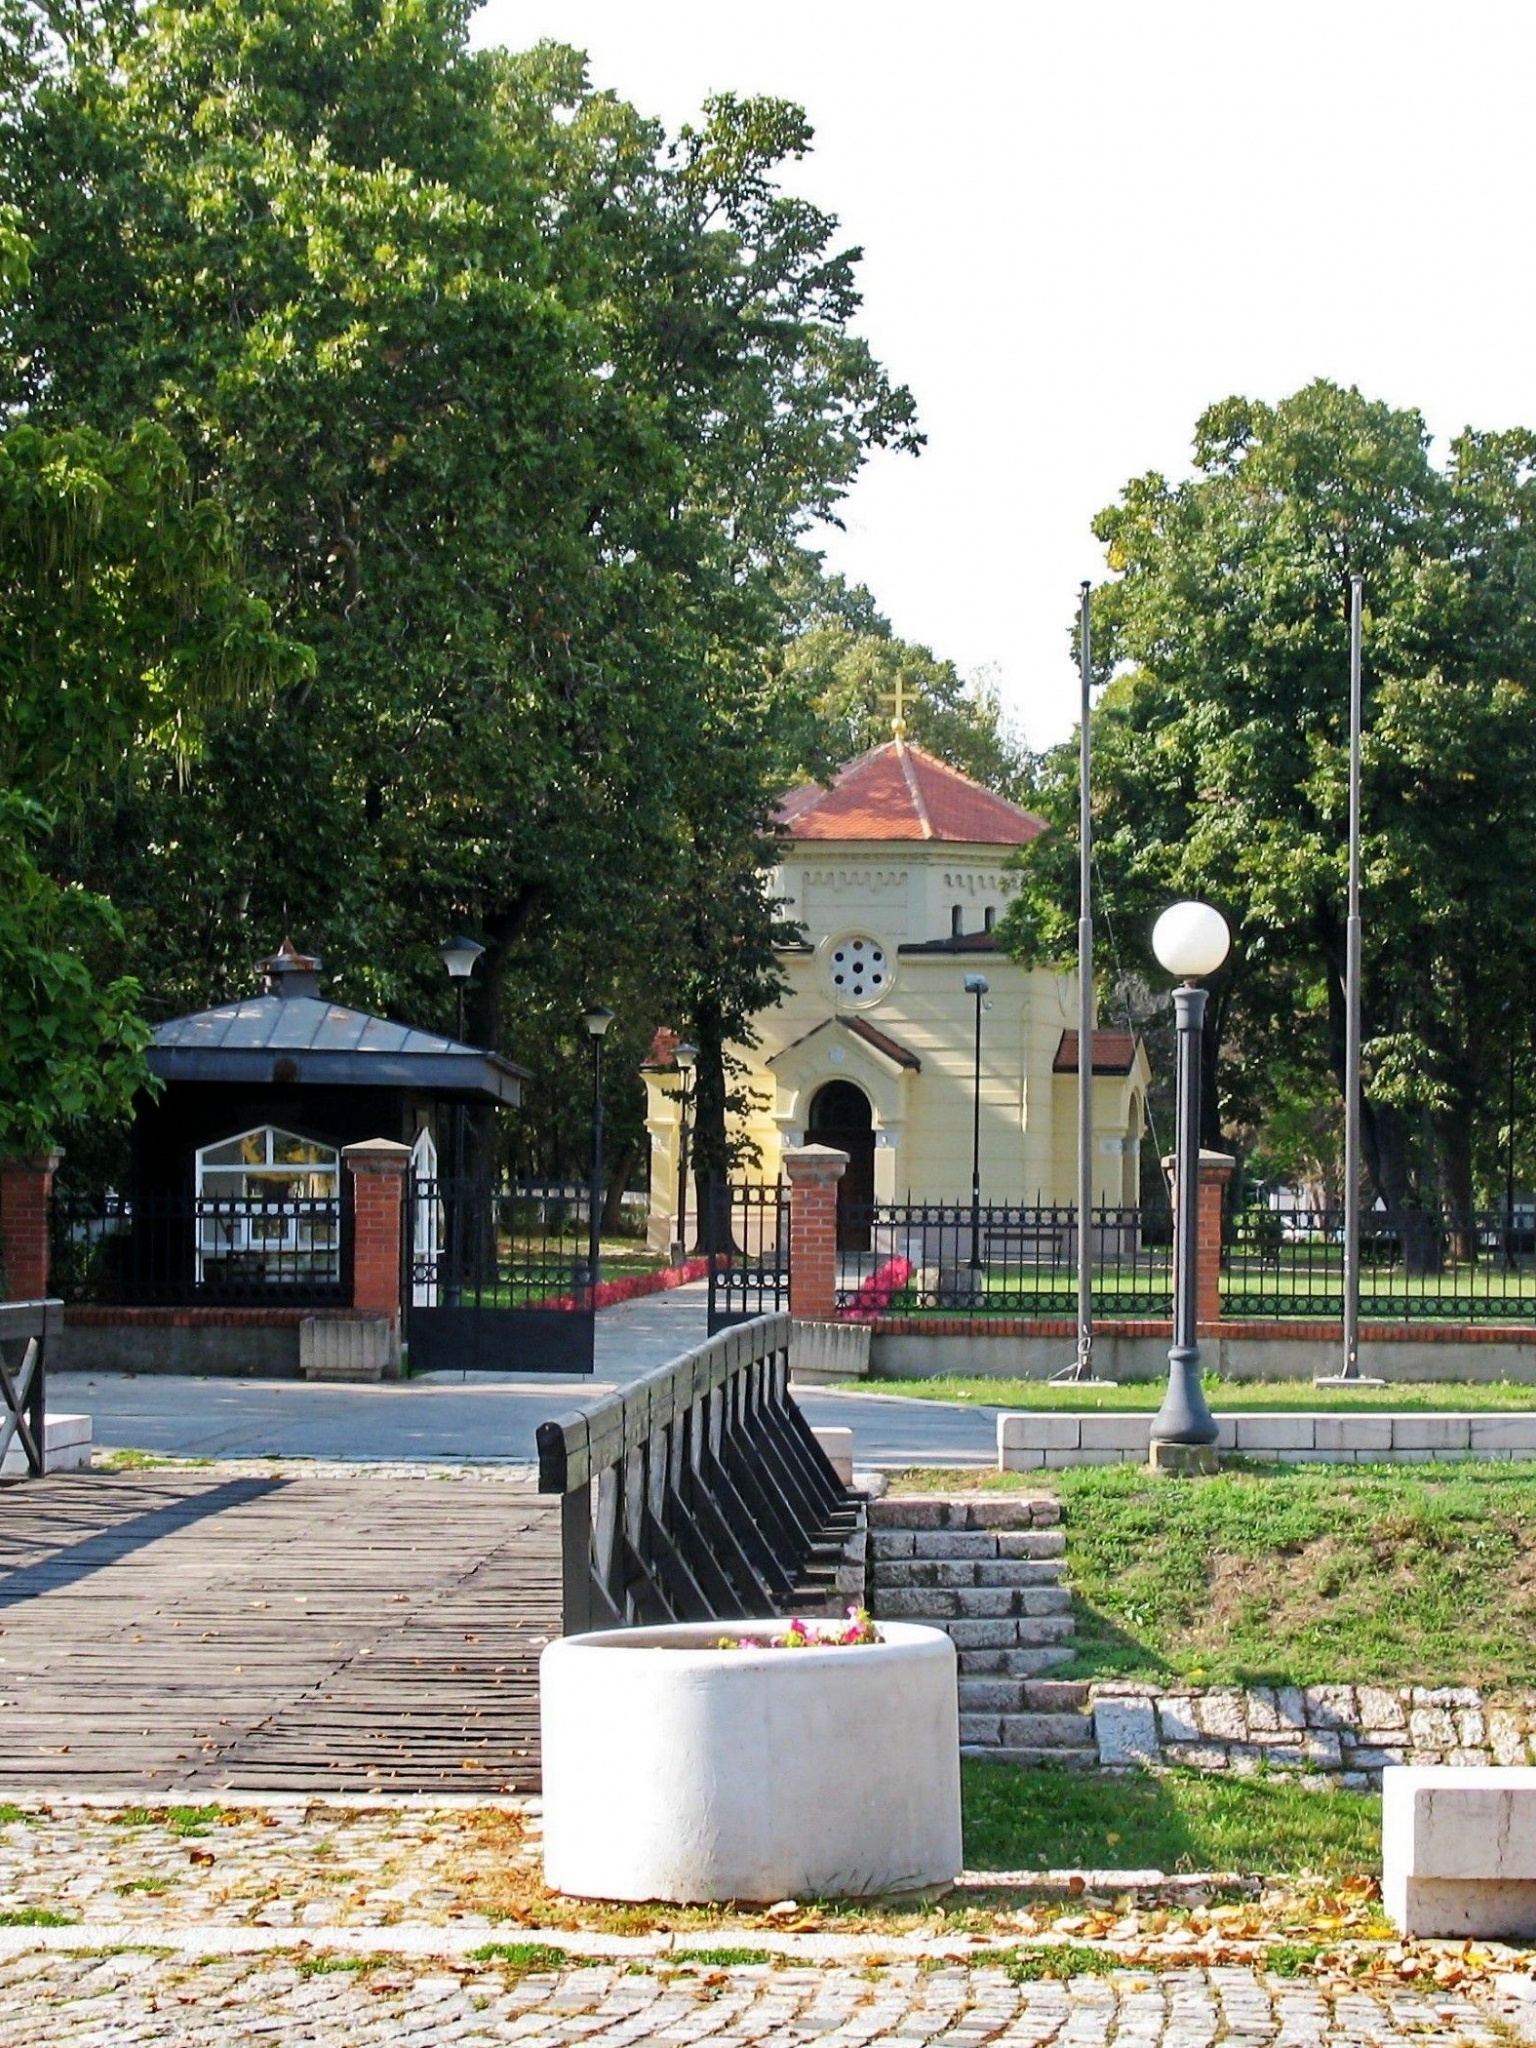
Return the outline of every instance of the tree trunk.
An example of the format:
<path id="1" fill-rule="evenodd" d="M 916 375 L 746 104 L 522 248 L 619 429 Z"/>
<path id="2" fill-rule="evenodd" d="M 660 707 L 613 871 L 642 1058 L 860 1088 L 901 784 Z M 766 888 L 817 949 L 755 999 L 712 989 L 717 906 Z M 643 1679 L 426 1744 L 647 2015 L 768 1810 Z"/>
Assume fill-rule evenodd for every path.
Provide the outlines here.
<path id="1" fill-rule="evenodd" d="M 620 1148 L 609 1169 L 602 1209 L 602 1229 L 605 1234 L 619 1234 L 623 1218 L 623 1199 L 638 1152 L 638 1145 L 632 1142 Z"/>

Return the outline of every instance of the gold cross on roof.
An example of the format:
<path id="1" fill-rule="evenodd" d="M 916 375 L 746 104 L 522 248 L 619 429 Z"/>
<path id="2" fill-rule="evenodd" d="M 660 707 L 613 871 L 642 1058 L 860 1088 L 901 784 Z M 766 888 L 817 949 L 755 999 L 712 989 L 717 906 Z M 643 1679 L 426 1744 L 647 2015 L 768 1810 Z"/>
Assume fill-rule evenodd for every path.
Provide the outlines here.
<path id="1" fill-rule="evenodd" d="M 905 701 L 905 685 L 903 675 L 898 671 L 893 690 L 879 693 L 879 701 L 883 703 L 890 701 L 893 705 L 892 732 L 895 739 L 900 740 L 904 738 L 907 729 L 904 715 Z"/>

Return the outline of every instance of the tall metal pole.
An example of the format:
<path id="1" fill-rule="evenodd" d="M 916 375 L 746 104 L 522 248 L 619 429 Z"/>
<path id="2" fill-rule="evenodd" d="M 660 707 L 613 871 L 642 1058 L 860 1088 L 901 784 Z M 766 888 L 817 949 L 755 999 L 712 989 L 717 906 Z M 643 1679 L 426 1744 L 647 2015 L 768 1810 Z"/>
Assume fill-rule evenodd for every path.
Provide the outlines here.
<path id="1" fill-rule="evenodd" d="M 974 996 L 975 1006 L 973 1074 L 973 1144 L 971 1186 L 971 1245 L 969 1266 L 973 1276 L 980 1274 L 982 1263 L 980 1253 L 980 1177 L 979 1160 L 982 1008 L 987 983 L 981 976 L 967 977 L 967 984 Z M 979 1290 L 979 1282 L 973 1278 L 973 1290 Z"/>
<path id="2" fill-rule="evenodd" d="M 589 1189 L 589 1240 L 588 1287 L 595 1291 L 600 1281 L 600 1246 L 603 1144 L 603 1108 L 601 1087 L 602 1069 L 602 1035 L 596 1032 L 592 1037 L 593 1053 L 593 1083 L 591 1169 Z"/>
<path id="3" fill-rule="evenodd" d="M 689 1076 L 685 1071 L 680 1098 L 680 1138 L 678 1184 L 678 1237 L 680 1262 L 687 1262 L 687 1192 L 689 1137 L 688 1115 L 691 1099 Z"/>
<path id="4" fill-rule="evenodd" d="M 1362 576 L 1350 578 L 1350 710 L 1348 893 L 1346 937 L 1345 1178 L 1343 1338 L 1342 1379 L 1359 1379 L 1360 1224 L 1361 956 L 1360 874 L 1362 679 Z"/>
<path id="5" fill-rule="evenodd" d="M 1198 1447 L 1215 1444 L 1220 1433 L 1204 1397 L 1200 1376 L 1197 1334 L 1198 1292 L 1199 1136 L 1202 1025 L 1208 994 L 1203 987 L 1190 983 L 1175 987 L 1177 1071 L 1176 1194 L 1173 1339 L 1169 1355 L 1169 1379 L 1165 1397 L 1150 1429 L 1151 1442 Z"/>
<path id="6" fill-rule="evenodd" d="M 1092 1156 L 1093 1134 L 1093 1050 L 1096 1025 L 1092 907 L 1091 714 L 1091 590 L 1086 580 L 1080 590 L 1080 834 L 1078 952 L 1079 981 L 1077 1175 L 1078 1320 L 1076 1377 L 1092 1379 L 1093 1320 Z"/>

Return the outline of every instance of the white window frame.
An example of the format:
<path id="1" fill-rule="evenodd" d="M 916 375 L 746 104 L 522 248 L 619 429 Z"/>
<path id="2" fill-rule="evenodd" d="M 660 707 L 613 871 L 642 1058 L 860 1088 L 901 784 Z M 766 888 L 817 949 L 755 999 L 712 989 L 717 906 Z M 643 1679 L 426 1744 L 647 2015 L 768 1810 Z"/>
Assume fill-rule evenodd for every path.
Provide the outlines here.
<path id="1" fill-rule="evenodd" d="M 194 1222 L 196 1284 L 205 1285 L 205 1262 L 216 1258 L 276 1256 L 284 1278 L 295 1284 L 336 1284 L 342 1279 L 340 1219 L 341 1165 L 339 1149 L 269 1123 L 224 1136 L 198 1149 L 195 1155 L 196 1216 Z M 263 1196 L 247 1188 L 239 1195 L 208 1188 L 209 1177 L 234 1175 L 259 1178 L 270 1189 L 267 1199 L 285 1201 L 323 1200 L 338 1203 L 334 1225 L 327 1240 L 317 1238 L 314 1224 L 296 1208 L 282 1216 L 263 1208 Z M 310 1164 L 292 1164 L 274 1158 L 275 1141 L 283 1138 L 311 1147 L 326 1157 Z M 262 1161 L 211 1161 L 209 1155 L 258 1137 L 264 1139 Z M 330 1193 L 318 1196 L 309 1185 L 301 1194 L 284 1193 L 280 1183 L 312 1182 L 321 1176 L 330 1182 Z M 204 1204 L 220 1205 L 210 1212 Z"/>

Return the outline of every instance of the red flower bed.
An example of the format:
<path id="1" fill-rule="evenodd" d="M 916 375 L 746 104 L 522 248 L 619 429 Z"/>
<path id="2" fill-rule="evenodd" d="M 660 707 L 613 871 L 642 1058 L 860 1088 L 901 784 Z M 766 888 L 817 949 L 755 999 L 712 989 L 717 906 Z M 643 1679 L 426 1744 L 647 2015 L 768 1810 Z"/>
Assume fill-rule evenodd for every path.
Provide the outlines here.
<path id="1" fill-rule="evenodd" d="M 914 1270 L 911 1260 L 898 1255 L 886 1262 L 861 1283 L 849 1304 L 838 1312 L 842 1319 L 860 1321 L 873 1320 L 886 1312 L 893 1297 L 904 1288 L 911 1279 Z"/>
<path id="2" fill-rule="evenodd" d="M 689 1260 L 681 1265 L 601 1282 L 593 1292 L 592 1308 L 600 1310 L 634 1299 L 675 1288 L 705 1278 L 709 1270 L 709 1259 L 701 1257 Z M 530 1308 L 560 1311 L 575 1311 L 579 1304 L 575 1294 L 562 1294 L 528 1304 Z"/>

